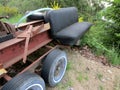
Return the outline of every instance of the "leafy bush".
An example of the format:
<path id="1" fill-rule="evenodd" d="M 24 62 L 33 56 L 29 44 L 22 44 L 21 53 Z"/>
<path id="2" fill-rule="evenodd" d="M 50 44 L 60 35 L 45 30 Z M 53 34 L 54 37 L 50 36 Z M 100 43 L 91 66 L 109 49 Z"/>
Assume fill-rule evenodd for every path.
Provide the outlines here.
<path id="1" fill-rule="evenodd" d="M 9 6 L 13 6 L 14 5 L 18 10 L 20 14 L 23 14 L 27 11 L 29 11 L 41 8 L 46 7 L 47 7 L 47 1 L 45 0 L 11 0 L 7 5 Z"/>
<path id="2" fill-rule="evenodd" d="M 2 6 L 0 8 L 0 16 L 13 16 L 17 14 L 18 12 L 17 8 L 14 7 Z"/>
<path id="3" fill-rule="evenodd" d="M 119 48 L 112 47 L 112 49 L 109 49 L 109 52 L 106 52 L 105 55 L 108 59 L 110 63 L 116 66 L 116 65 L 119 66 L 120 64 L 120 55 Z"/>
<path id="4" fill-rule="evenodd" d="M 120 46 L 120 0 L 115 0 L 112 2 L 112 6 L 107 8 L 106 17 L 108 20 L 112 20 L 112 23 L 109 23 L 108 27 L 109 31 L 110 35 L 111 33 L 111 39 L 110 37 L 111 41 L 112 39 L 111 44 L 113 44 L 117 47 L 119 44 Z"/>
<path id="5" fill-rule="evenodd" d="M 107 56 L 105 57 L 109 59 L 108 60 L 111 64 L 116 65 L 120 65 L 120 58 L 119 53 L 120 55 L 119 48 L 117 47 L 111 46 L 113 45 L 108 43 L 111 41 L 110 37 L 111 39 L 111 35 L 107 32 L 110 31 L 106 29 L 106 27 L 107 23 L 101 20 L 97 20 L 99 21 L 95 21 L 94 26 L 92 26 L 92 28 L 87 33 L 84 37 L 81 42 L 82 45 L 88 45 L 96 55 L 102 55 Z"/>

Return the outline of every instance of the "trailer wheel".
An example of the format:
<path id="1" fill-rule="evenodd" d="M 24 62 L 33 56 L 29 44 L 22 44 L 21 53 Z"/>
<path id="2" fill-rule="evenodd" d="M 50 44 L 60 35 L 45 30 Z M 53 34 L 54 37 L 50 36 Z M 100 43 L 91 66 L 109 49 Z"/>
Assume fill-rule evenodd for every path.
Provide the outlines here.
<path id="1" fill-rule="evenodd" d="M 54 50 L 47 55 L 43 62 L 43 68 L 42 66 L 41 76 L 45 81 L 47 83 L 51 86 L 54 86 L 59 83 L 62 79 L 65 73 L 67 64 L 67 60 L 66 53 L 65 52 L 58 49 L 56 49 Z"/>
<path id="2" fill-rule="evenodd" d="M 3 86 L 2 90 L 45 90 L 45 84 L 43 79 L 38 75 L 34 73 L 33 73 L 26 72 L 22 74 L 15 77 L 9 81 Z"/>

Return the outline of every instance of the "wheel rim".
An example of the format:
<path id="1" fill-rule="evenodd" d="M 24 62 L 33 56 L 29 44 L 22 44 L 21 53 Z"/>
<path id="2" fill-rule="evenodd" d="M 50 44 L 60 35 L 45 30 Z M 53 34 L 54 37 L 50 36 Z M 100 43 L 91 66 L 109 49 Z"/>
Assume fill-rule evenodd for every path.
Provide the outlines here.
<path id="1" fill-rule="evenodd" d="M 67 63 L 66 58 L 67 57 L 63 57 L 59 59 L 55 66 L 54 74 L 54 78 L 53 79 L 55 83 L 56 81 L 56 83 L 60 81 L 61 81 L 62 77 L 63 78 L 66 68 Z"/>
<path id="2" fill-rule="evenodd" d="M 25 89 L 26 90 L 43 90 L 43 87 L 39 84 L 34 84 L 30 86 Z"/>

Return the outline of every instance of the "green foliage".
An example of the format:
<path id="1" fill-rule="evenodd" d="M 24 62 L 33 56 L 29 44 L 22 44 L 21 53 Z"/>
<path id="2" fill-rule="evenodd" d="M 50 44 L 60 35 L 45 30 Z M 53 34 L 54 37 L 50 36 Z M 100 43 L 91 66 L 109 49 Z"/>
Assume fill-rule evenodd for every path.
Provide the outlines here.
<path id="1" fill-rule="evenodd" d="M 55 0 L 52 4 L 51 2 L 51 7 L 55 10 L 60 9 L 60 6 Z"/>
<path id="2" fill-rule="evenodd" d="M 60 5 L 62 7 L 72 7 L 73 6 L 78 8 L 78 12 L 80 13 L 78 13 L 80 17 L 83 17 L 85 21 L 89 21 L 88 20 L 90 21 L 90 17 L 96 14 L 96 12 L 97 12 L 103 8 L 103 6 L 101 5 L 99 5 L 101 0 L 90 0 L 92 1 L 89 0 L 43 0 L 46 1 L 48 6 L 51 6 L 51 3 L 57 2 L 59 6 Z M 90 3 L 92 2 L 93 4 L 91 7 Z"/>
<path id="3" fill-rule="evenodd" d="M 72 63 L 70 62 L 68 62 L 66 70 L 71 70 L 72 68 Z"/>
<path id="4" fill-rule="evenodd" d="M 113 43 L 115 43 L 113 44 L 117 46 L 120 45 L 120 0 L 115 0 L 112 2 L 112 6 L 107 8 L 106 18 L 109 20 L 112 20 L 112 23 L 109 23 L 108 28 L 109 29 L 110 29 L 109 33 L 110 33 L 112 37 L 111 36 L 112 42 Z"/>
<path id="5" fill-rule="evenodd" d="M 0 0 L 0 4 L 3 6 L 6 6 L 7 4 L 8 2 L 9 4 L 10 0 Z"/>
<path id="6" fill-rule="evenodd" d="M 69 88 L 67 87 L 72 87 L 74 83 L 73 83 L 72 79 L 71 81 L 69 77 L 68 81 L 67 79 L 66 82 L 62 82 L 57 85 L 58 88 L 59 86 L 59 89 L 57 90 L 67 90 Z"/>
<path id="7" fill-rule="evenodd" d="M 99 46 L 100 46 L 107 43 L 109 38 L 107 31 L 107 29 L 106 31 L 104 27 L 106 26 L 104 22 L 101 20 L 97 20 L 99 21 L 95 21 L 94 24 L 85 36 L 82 41 L 82 42 L 83 45 L 87 44 L 92 48 L 96 48 L 100 49 L 101 47 L 98 47 L 98 42 L 99 44 Z"/>
<path id="8" fill-rule="evenodd" d="M 99 19 L 98 20 L 94 22 L 94 26 L 92 26 L 91 30 L 85 35 L 81 42 L 82 45 L 86 45 L 86 44 L 91 48 L 94 53 L 98 55 L 102 55 L 106 56 L 106 57 L 111 64 L 116 65 L 120 65 L 120 54 L 119 47 L 114 46 L 111 44 L 109 43 L 112 41 L 110 32 L 108 31 L 110 30 L 105 27 L 109 24 L 107 23 L 106 22 Z"/>
<path id="9" fill-rule="evenodd" d="M 97 74 L 97 78 L 100 80 L 102 80 L 103 76 L 102 74 L 98 73 Z"/>
<path id="10" fill-rule="evenodd" d="M 119 66 L 120 64 L 120 53 L 119 48 L 117 48 L 111 47 L 113 48 L 108 50 L 110 51 L 105 53 L 105 54 L 108 59 L 110 63 L 116 66 Z"/>
<path id="11" fill-rule="evenodd" d="M 89 80 L 88 76 L 84 73 L 80 72 L 77 78 L 77 79 L 79 82 L 88 81 Z"/>
<path id="12" fill-rule="evenodd" d="M 81 82 L 84 80 L 84 77 L 82 73 L 79 73 L 79 77 L 78 75 L 77 79 L 80 83 Z"/>
<path id="13" fill-rule="evenodd" d="M 69 7 L 74 6 L 78 8 L 79 12 L 79 16 L 84 18 L 84 20 L 88 21 L 90 17 L 96 14 L 96 12 L 97 12 L 103 8 L 102 6 L 98 5 L 99 4 L 101 0 L 90 0 L 92 1 L 87 0 L 2 0 L 1 2 L 0 0 L 1 5 L 3 5 L 11 7 L 14 5 L 14 7 L 16 7 L 18 9 L 19 13 L 23 13 L 22 14 L 26 12 L 27 11 L 34 10 L 40 8 L 47 7 L 51 7 L 51 2 L 52 4 L 52 8 L 53 6 L 58 8 L 61 7 Z M 90 3 L 92 2 L 93 4 L 91 7 Z"/>
<path id="14" fill-rule="evenodd" d="M 78 22 L 83 22 L 83 20 L 84 22 L 83 17 L 79 17 L 78 20 Z"/>
<path id="15" fill-rule="evenodd" d="M 42 0 L 12 0 L 6 5 L 10 6 L 14 6 L 13 5 L 20 11 L 18 12 L 23 14 L 27 11 L 29 11 L 41 8 L 46 7 L 47 7 L 47 5 L 46 1 Z"/>
<path id="16" fill-rule="evenodd" d="M 12 23 L 13 24 L 18 22 L 21 17 L 22 19 L 23 15 L 22 14 L 19 14 L 15 15 L 15 16 L 8 19 L 2 19 L 2 21 Z M 25 21 L 24 20 L 24 22 L 25 22 Z"/>
<path id="17" fill-rule="evenodd" d="M 104 88 L 101 84 L 99 87 L 99 90 L 104 90 Z"/>
<path id="18" fill-rule="evenodd" d="M 17 14 L 18 12 L 17 8 L 14 7 L 2 6 L 0 8 L 0 16 L 13 16 Z"/>

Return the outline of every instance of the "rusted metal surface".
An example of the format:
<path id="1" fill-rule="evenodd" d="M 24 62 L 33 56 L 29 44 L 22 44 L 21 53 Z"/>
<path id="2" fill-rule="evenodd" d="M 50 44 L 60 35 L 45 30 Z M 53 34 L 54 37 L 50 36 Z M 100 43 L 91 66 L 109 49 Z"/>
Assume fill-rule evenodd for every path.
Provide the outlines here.
<path id="1" fill-rule="evenodd" d="M 15 26 L 11 24 L 7 23 L 4 23 L 6 26 L 10 34 L 11 32 L 15 38 L 16 35 L 15 33 L 16 31 Z"/>
<path id="2" fill-rule="evenodd" d="M 12 79 L 9 75 L 6 74 L 2 77 L 4 77 L 4 79 L 8 81 Z"/>
<path id="3" fill-rule="evenodd" d="M 7 29 L 8 31 L 13 32 L 13 33 L 15 36 L 15 38 L 4 42 L 0 43 L 0 73 L 0 78 L 3 77 L 2 79 L 7 80 L 7 81 L 11 80 L 13 76 L 20 74 L 26 71 L 28 71 L 35 72 L 36 68 L 40 65 L 41 59 L 42 59 L 49 53 L 54 49 L 57 47 L 46 46 L 47 48 L 43 55 L 41 56 L 36 60 L 34 60 L 28 64 L 27 62 L 26 65 L 28 66 L 24 66 L 26 67 L 20 69 L 16 74 L 12 76 L 10 72 L 9 71 L 10 70 L 12 65 L 15 66 L 15 63 L 20 63 L 19 61 L 23 59 L 24 63 L 26 62 L 27 58 L 27 56 L 37 50 L 46 45 L 50 42 L 52 41 L 52 40 L 49 35 L 50 26 L 49 23 L 43 24 L 43 22 L 39 20 L 37 21 L 35 21 L 23 24 L 17 27 L 14 27 L 10 26 L 10 29 L 8 26 Z M 1 86 L 5 83 L 2 83 L 0 87 L 1 89 Z M 8 73 L 7 72 L 6 70 L 8 70 Z M 13 31 L 17 30 L 16 31 L 16 32 Z M 10 69 L 7 68 L 11 67 L 10 68 Z M 4 33 L 3 31 L 2 33 Z"/>
<path id="4" fill-rule="evenodd" d="M 17 36 L 17 38 L 25 38 L 25 47 L 24 52 L 23 61 L 25 64 L 27 57 L 28 47 L 31 36 L 32 37 L 39 33 L 44 27 L 44 24 L 40 24 L 42 25 L 34 27 L 32 25 L 28 25 L 28 27 L 26 27 L 26 30 L 24 32 Z"/>
<path id="5" fill-rule="evenodd" d="M 25 38 L 25 45 L 23 58 L 23 62 L 25 63 L 26 62 L 28 49 L 29 42 L 31 35 L 31 34 L 33 27 L 31 24 L 28 28 L 27 33 L 23 36 L 20 38 Z"/>
<path id="6" fill-rule="evenodd" d="M 36 23 L 37 23 L 37 26 L 39 22 L 39 25 L 41 21 L 42 23 L 42 20 L 38 20 L 30 22 L 20 24 L 18 27 L 15 28 L 23 28 L 25 26 L 26 27 L 28 25 L 32 25 Z"/>
<path id="7" fill-rule="evenodd" d="M 15 38 L 4 42 L 0 44 L 0 64 L 2 64 L 4 68 L 7 68 L 17 62 L 21 59 L 22 59 L 24 53 L 25 43 L 25 38 Z M 29 42 L 27 55 L 28 55 L 36 50 L 50 42 L 52 40 L 49 36 L 49 31 L 48 31 L 50 28 L 49 24 L 45 24 L 44 27 L 45 28 L 43 28 L 38 32 L 30 38 Z M 33 22 L 37 25 L 33 25 L 33 24 L 34 23 L 29 23 L 26 25 L 28 25 L 32 24 L 35 28 L 42 22 L 39 21 Z M 26 27 L 28 26 L 23 25 L 23 27 L 22 26 L 18 28 L 20 28 Z"/>
<path id="8" fill-rule="evenodd" d="M 3 22 L 0 21 L 1 26 L 4 30 L 5 31 L 7 32 L 5 33 L 9 33 L 9 30 L 8 29 Z M 1 28 L 0 27 L 0 29 L 1 29 Z"/>
<path id="9" fill-rule="evenodd" d="M 18 27 L 14 27 L 13 25 L 6 24 L 2 25 L 5 27 L 5 31 L 2 31 L 0 34 L 0 35 L 8 33 L 12 33 L 13 34 L 15 38 L 9 40 L 4 42 L 0 43 L 0 79 L 3 80 L 3 78 L 5 82 L 11 80 L 17 73 L 17 75 L 22 73 L 26 71 L 29 71 L 34 72 L 39 65 L 40 65 L 41 59 L 42 59 L 49 53 L 54 49 L 57 47 L 46 46 L 47 48 L 44 53 L 44 54 L 40 56 L 37 60 L 33 60 L 33 61 L 29 63 L 29 62 L 23 65 L 27 65 L 26 66 L 22 68 L 17 72 L 15 72 L 15 75 L 12 75 L 12 74 L 9 70 L 12 70 L 10 66 L 15 66 L 15 62 L 17 64 L 21 62 L 22 58 L 24 63 L 26 62 L 27 58 L 27 56 L 37 50 L 46 45 L 50 42 L 52 41 L 52 40 L 49 35 L 50 26 L 49 23 L 44 24 L 43 21 L 40 20 L 36 21 L 30 22 L 23 24 L 19 25 Z M 0 89 L 2 88 L 1 85 L 2 86 L 6 83 L 1 83 Z M 8 72 L 7 71 L 8 69 Z"/>
<path id="10" fill-rule="evenodd" d="M 0 69 L 4 67 L 2 66 L 4 65 L 0 64 Z"/>
<path id="11" fill-rule="evenodd" d="M 0 51 L 7 47 L 11 46 L 12 45 L 20 42 L 25 40 L 25 38 L 19 38 L 21 39 L 15 38 L 1 43 L 0 44 Z M 44 32 L 50 29 L 50 27 L 49 23 L 45 24 L 44 23 L 44 28 L 41 30 L 40 30 L 38 34 L 40 35 L 40 33 Z M 19 34 L 18 31 L 17 34 Z M 24 29 L 25 29 L 25 28 L 24 27 Z"/>
<path id="12" fill-rule="evenodd" d="M 1 33 L 0 35 L 2 36 L 5 35 L 10 34 L 10 33 L 14 35 L 12 36 L 15 36 L 15 31 L 16 33 L 15 26 L 14 25 L 0 21 L 0 33 L 2 32 L 3 33 L 4 31 L 4 34 L 2 35 Z"/>
<path id="13" fill-rule="evenodd" d="M 21 31 L 25 30 L 25 28 L 29 25 L 33 25 L 34 27 L 40 25 L 42 25 L 40 24 L 44 21 L 40 20 L 36 20 L 38 21 L 34 21 L 21 24 L 17 27 L 14 27 L 18 30 L 23 30 Z"/>
<path id="14" fill-rule="evenodd" d="M 27 54 L 29 42 L 32 32 L 33 26 L 31 25 L 29 25 L 23 33 L 18 36 L 18 38 L 25 38 L 25 45 L 23 59 L 24 64 L 25 63 L 27 58 Z"/>
<path id="15" fill-rule="evenodd" d="M 43 23 L 39 26 L 34 27 L 34 28 L 31 33 L 31 37 L 32 37 L 37 34 L 42 30 L 44 29 L 44 24 Z"/>
<path id="16" fill-rule="evenodd" d="M 35 68 L 37 68 L 40 64 L 40 60 L 44 58 L 46 55 L 56 48 L 58 47 L 56 46 L 54 47 L 49 50 L 44 54 L 41 56 L 31 64 L 19 73 L 20 74 L 24 72 L 29 70 L 30 72 L 34 72 Z"/>
<path id="17" fill-rule="evenodd" d="M 20 42 L 12 45 L 2 50 L 0 50 L 0 63 L 3 64 L 3 67 L 6 68 L 10 66 L 15 63 L 21 59 L 22 59 L 24 51 L 25 40 L 24 40 Z M 50 37 L 49 39 L 48 31 L 44 32 L 39 35 L 39 34 L 35 36 L 34 37 L 33 39 L 32 37 L 29 43 L 28 50 L 28 54 L 29 54 L 36 50 L 45 45 L 51 41 Z"/>

